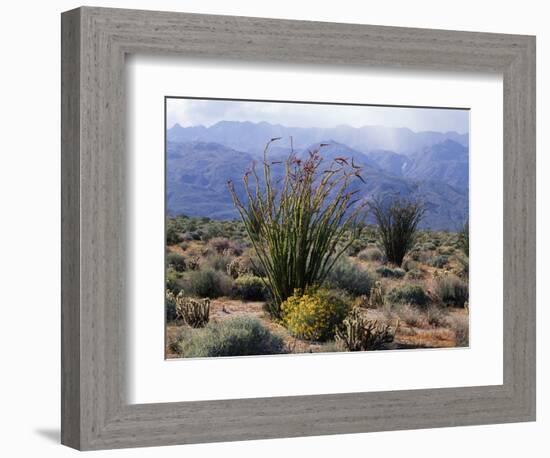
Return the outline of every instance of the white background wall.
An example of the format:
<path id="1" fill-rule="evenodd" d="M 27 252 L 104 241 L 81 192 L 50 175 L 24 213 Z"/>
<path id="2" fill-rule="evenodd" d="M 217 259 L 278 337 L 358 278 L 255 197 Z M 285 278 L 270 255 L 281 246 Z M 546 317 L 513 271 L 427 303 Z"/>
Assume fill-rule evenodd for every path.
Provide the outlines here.
<path id="1" fill-rule="evenodd" d="M 80 5 L 74 1 L 58 0 L 54 2 L 23 1 L 3 3 L 0 24 L 2 67 L 0 71 L 0 215 L 0 340 L 1 363 L 0 392 L 1 452 L 3 456 L 71 456 L 77 453 L 59 445 L 60 299 L 60 217 L 59 100 L 60 12 Z M 100 452 L 97 456 L 164 456 L 211 457 L 304 456 L 329 457 L 348 454 L 419 457 L 456 457 L 488 455 L 501 457 L 548 456 L 550 449 L 548 434 L 550 430 L 548 384 L 549 313 L 543 308 L 550 298 L 544 283 L 549 271 L 544 259 L 550 259 L 549 244 L 542 234 L 549 234 L 549 217 L 545 200 L 550 190 L 549 160 L 545 153 L 550 145 L 543 128 L 549 124 L 550 34 L 545 2 L 533 0 L 513 1 L 482 1 L 462 0 L 458 2 L 390 0 L 383 2 L 292 0 L 265 2 L 249 0 L 225 0 L 149 1 L 145 0 L 105 1 L 95 0 L 94 5 L 103 6 L 253 16 L 452 29 L 537 35 L 538 125 L 538 362 L 538 422 L 533 423 L 277 440 Z"/>

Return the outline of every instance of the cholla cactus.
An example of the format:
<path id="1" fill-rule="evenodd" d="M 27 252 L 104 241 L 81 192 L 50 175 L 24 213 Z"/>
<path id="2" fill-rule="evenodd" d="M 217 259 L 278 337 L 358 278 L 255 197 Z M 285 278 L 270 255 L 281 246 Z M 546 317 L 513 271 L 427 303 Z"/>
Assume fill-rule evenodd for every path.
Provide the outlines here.
<path id="1" fill-rule="evenodd" d="M 371 288 L 369 302 L 369 307 L 376 308 L 384 305 L 384 294 L 382 284 L 380 281 L 376 281 L 374 286 Z"/>
<path id="2" fill-rule="evenodd" d="M 234 279 L 240 276 L 252 273 L 244 266 L 241 258 L 233 258 L 229 263 L 226 268 L 227 274 Z"/>
<path id="3" fill-rule="evenodd" d="M 204 327 L 209 322 L 210 306 L 210 299 L 207 298 L 198 300 L 184 296 L 183 291 L 175 295 L 169 290 L 166 295 L 168 300 L 172 301 L 175 305 L 176 313 L 177 317 L 183 320 L 188 325 L 194 328 Z"/>
<path id="4" fill-rule="evenodd" d="M 369 320 L 364 317 L 358 308 L 354 308 L 340 326 L 337 328 L 335 337 L 337 342 L 342 345 L 349 351 L 358 351 L 375 350 L 383 348 L 385 344 L 393 342 L 397 330 L 399 325 L 398 319 L 394 328 L 389 324 L 379 324 L 377 320 Z"/>

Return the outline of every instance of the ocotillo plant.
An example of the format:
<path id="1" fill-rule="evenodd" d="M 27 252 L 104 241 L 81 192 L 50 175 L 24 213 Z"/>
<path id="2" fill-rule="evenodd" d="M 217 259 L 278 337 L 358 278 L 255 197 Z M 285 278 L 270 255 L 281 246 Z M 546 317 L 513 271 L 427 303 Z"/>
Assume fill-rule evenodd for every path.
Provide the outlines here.
<path id="1" fill-rule="evenodd" d="M 417 227 L 424 214 L 425 209 L 422 203 L 418 202 L 404 200 L 397 198 L 391 204 L 387 205 L 379 199 L 373 201 L 369 206 L 373 213 L 378 226 L 378 232 L 388 261 L 400 267 L 404 257 L 413 245 Z"/>
<path id="2" fill-rule="evenodd" d="M 350 190 L 351 179 L 361 179 L 360 168 L 352 159 L 341 157 L 325 162 L 320 153 L 323 143 L 315 151 L 310 151 L 305 159 L 299 159 L 292 149 L 286 161 L 269 161 L 268 156 L 269 145 L 280 138 L 267 142 L 264 152 L 261 179 L 255 164 L 244 175 L 245 199 L 240 199 L 232 182 L 227 182 L 230 192 L 266 276 L 265 281 L 271 296 L 269 312 L 280 319 L 281 314 L 280 305 L 297 290 L 305 291 L 309 286 L 321 284 L 337 260 L 359 235 L 361 229 L 358 223 L 365 218 L 364 205 L 357 196 L 358 190 Z M 272 177 L 273 167 L 284 167 L 284 174 L 279 181 Z"/>
<path id="3" fill-rule="evenodd" d="M 459 232 L 459 245 L 462 250 L 466 256 L 469 256 L 469 220 L 466 220 Z"/>

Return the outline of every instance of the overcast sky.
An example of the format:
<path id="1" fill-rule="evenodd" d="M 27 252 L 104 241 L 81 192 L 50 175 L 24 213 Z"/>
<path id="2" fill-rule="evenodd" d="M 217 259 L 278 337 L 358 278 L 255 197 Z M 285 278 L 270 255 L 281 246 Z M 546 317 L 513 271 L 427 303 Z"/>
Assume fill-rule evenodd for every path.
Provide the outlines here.
<path id="1" fill-rule="evenodd" d="M 253 102 L 185 99 L 169 98 L 166 103 L 167 111 L 167 128 L 171 128 L 176 122 L 185 127 L 200 125 L 208 127 L 220 121 L 234 121 L 267 122 L 273 124 L 281 124 L 288 127 L 333 127 L 344 124 L 354 127 L 370 126 L 405 127 L 417 132 L 422 131 L 435 131 L 442 132 L 455 131 L 459 133 L 469 133 L 469 110 L 367 106 L 347 106 L 312 104 L 265 102 Z"/>

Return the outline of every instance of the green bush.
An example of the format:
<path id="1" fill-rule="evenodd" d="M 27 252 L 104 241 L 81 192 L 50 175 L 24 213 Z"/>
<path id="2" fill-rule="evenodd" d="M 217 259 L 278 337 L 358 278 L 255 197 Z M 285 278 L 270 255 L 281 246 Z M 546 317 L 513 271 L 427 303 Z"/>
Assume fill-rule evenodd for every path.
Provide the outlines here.
<path id="1" fill-rule="evenodd" d="M 362 269 L 360 266 L 354 264 L 345 258 L 341 258 L 332 268 L 328 275 L 327 283 L 330 287 L 343 290 L 354 296 L 364 295 L 368 296 L 373 285 L 373 280 L 367 271 Z"/>
<path id="2" fill-rule="evenodd" d="M 170 252 L 166 257 L 166 262 L 168 266 L 168 267 L 172 267 L 175 271 L 180 272 L 184 272 L 186 269 L 186 257 L 178 253 L 172 252 Z"/>
<path id="3" fill-rule="evenodd" d="M 169 225 L 166 229 L 166 245 L 170 246 L 171 245 L 176 245 L 179 243 L 183 241 L 183 239 L 181 235 L 180 235 L 175 227 Z"/>
<path id="4" fill-rule="evenodd" d="M 171 296 L 171 297 L 167 295 L 166 299 L 165 300 L 165 318 L 166 322 L 171 322 L 176 321 L 177 317 L 175 300 L 174 299 L 174 295 Z M 167 290 L 167 292 L 172 292 L 169 290 Z"/>
<path id="5" fill-rule="evenodd" d="M 362 240 L 356 239 L 351 244 L 347 249 L 346 254 L 353 257 L 358 255 L 364 249 L 366 245 L 365 244 Z"/>
<path id="6" fill-rule="evenodd" d="M 431 267 L 441 268 L 445 267 L 448 263 L 448 256 L 444 255 L 438 255 L 436 256 L 435 256 L 429 260 L 429 265 L 433 266 Z"/>
<path id="7" fill-rule="evenodd" d="M 449 305 L 453 305 L 461 307 L 468 301 L 469 293 L 468 284 L 453 274 L 449 274 L 441 277 L 436 280 L 436 287 L 435 292 L 442 302 Z"/>
<path id="8" fill-rule="evenodd" d="M 417 285 L 403 285 L 405 286 L 400 286 L 393 289 L 388 293 L 387 298 L 390 303 L 411 304 L 413 305 L 424 306 L 429 302 L 429 297 L 421 286 Z"/>
<path id="9" fill-rule="evenodd" d="M 204 264 L 209 267 L 215 270 L 226 272 L 229 265 L 233 259 L 231 256 L 224 254 L 219 254 L 215 253 L 206 257 Z"/>
<path id="10" fill-rule="evenodd" d="M 332 339 L 335 334 L 336 327 L 340 325 L 350 310 L 350 304 L 342 298 L 341 294 L 324 289 L 319 289 L 315 291 L 306 291 L 305 295 L 297 291 L 284 302 L 282 303 L 281 307 L 284 324 L 292 335 L 299 338 L 315 341 L 324 341 Z"/>
<path id="11" fill-rule="evenodd" d="M 266 299 L 267 291 L 266 287 L 262 279 L 259 277 L 247 274 L 248 275 L 239 276 L 235 281 L 235 295 L 240 298 L 246 301 L 261 301 Z"/>
<path id="12" fill-rule="evenodd" d="M 393 268 L 386 266 L 381 266 L 376 269 L 376 273 L 382 277 L 387 278 L 402 278 L 405 276 L 405 272 L 403 269 L 399 268 Z"/>
<path id="13" fill-rule="evenodd" d="M 406 274 L 406 279 L 414 280 L 418 280 L 424 278 L 424 273 L 422 270 L 418 269 L 411 269 L 413 270 L 409 270 Z"/>
<path id="14" fill-rule="evenodd" d="M 182 288 L 182 279 L 181 281 L 182 273 L 175 271 L 172 267 L 168 267 L 166 271 L 166 289 L 173 292 L 174 294 L 178 294 Z"/>
<path id="15" fill-rule="evenodd" d="M 384 257 L 384 256 L 381 250 L 375 247 L 370 247 L 372 248 L 367 248 L 361 251 L 357 256 L 360 260 L 365 261 L 382 261 Z"/>
<path id="16" fill-rule="evenodd" d="M 414 269 L 418 268 L 418 259 L 414 260 L 412 257 L 408 257 L 403 260 L 403 261 L 401 265 L 401 268 L 407 272 Z"/>
<path id="17" fill-rule="evenodd" d="M 185 329 L 176 346 L 179 354 L 184 357 L 209 357 L 232 356 L 264 355 L 285 353 L 284 341 L 281 336 L 273 333 L 256 318 L 247 316 L 241 316 L 216 322 L 211 322 L 205 327 L 201 329 Z"/>
<path id="18" fill-rule="evenodd" d="M 226 274 L 211 268 L 206 268 L 200 270 L 189 272 L 184 281 L 184 288 L 187 293 L 200 297 L 215 298 L 222 296 L 226 296 L 231 293 L 232 285 L 232 280 Z"/>

